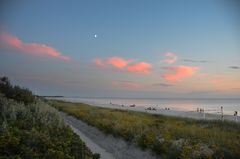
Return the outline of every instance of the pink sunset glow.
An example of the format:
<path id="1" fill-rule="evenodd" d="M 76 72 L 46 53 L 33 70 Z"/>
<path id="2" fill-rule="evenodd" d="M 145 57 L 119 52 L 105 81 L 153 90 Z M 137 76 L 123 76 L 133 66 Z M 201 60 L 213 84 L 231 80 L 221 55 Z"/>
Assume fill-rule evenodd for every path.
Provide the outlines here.
<path id="1" fill-rule="evenodd" d="M 121 69 L 127 66 L 129 62 L 133 61 L 131 60 L 126 60 L 122 58 L 118 57 L 113 57 L 109 58 L 106 62 L 106 63 L 115 67 Z"/>
<path id="2" fill-rule="evenodd" d="M 145 73 L 143 74 L 148 73 L 151 71 L 152 67 L 152 65 L 148 63 L 144 62 L 138 62 L 140 63 L 133 64 L 129 66 L 128 66 L 127 70 L 130 72 L 139 73 Z"/>
<path id="3" fill-rule="evenodd" d="M 104 66 L 104 62 L 101 60 L 103 59 L 97 58 L 93 60 L 94 64 L 100 66 Z"/>
<path id="4" fill-rule="evenodd" d="M 28 53 L 32 55 L 42 55 L 58 59 L 64 61 L 71 61 L 71 58 L 67 56 L 62 55 L 60 52 L 55 49 L 44 44 L 28 43 L 24 43 L 19 39 L 18 38 L 7 33 L 1 33 L 0 35 L 1 47 L 8 49 L 13 49 L 17 51 L 20 51 L 24 53 Z"/>
<path id="5" fill-rule="evenodd" d="M 94 59 L 93 61 L 95 65 L 100 66 L 104 66 L 108 65 L 113 66 L 113 67 L 127 72 L 136 73 L 141 73 L 145 74 L 150 72 L 152 68 L 152 65 L 148 63 L 144 62 L 140 62 L 136 63 L 132 62 L 135 60 L 128 59 L 128 60 L 123 58 L 117 57 L 110 57 L 109 59 L 103 60 L 99 58 Z"/>
<path id="6" fill-rule="evenodd" d="M 165 67 L 164 69 L 168 70 L 167 71 L 166 73 L 162 75 L 163 78 L 168 81 L 179 81 L 181 79 L 193 76 L 194 75 L 195 75 L 198 69 L 198 67 L 184 66 L 176 66 L 174 67 Z"/>
<path id="7" fill-rule="evenodd" d="M 118 69 L 123 69 L 132 61 L 134 60 L 127 60 L 123 58 L 119 57 L 111 57 L 105 60 L 101 59 L 102 58 L 97 58 L 93 60 L 94 64 L 98 66 L 102 66 L 109 65 L 114 67 Z"/>

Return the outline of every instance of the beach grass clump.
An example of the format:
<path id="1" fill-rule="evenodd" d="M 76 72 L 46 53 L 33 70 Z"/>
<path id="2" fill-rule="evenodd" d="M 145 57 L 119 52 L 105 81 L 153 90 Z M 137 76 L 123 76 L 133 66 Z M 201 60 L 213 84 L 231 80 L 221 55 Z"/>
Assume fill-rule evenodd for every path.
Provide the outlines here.
<path id="1" fill-rule="evenodd" d="M 49 101 L 56 108 L 76 117 L 89 124 L 98 128 L 107 134 L 111 134 L 115 136 L 121 137 L 128 141 L 137 145 L 143 149 L 150 149 L 163 158 L 229 158 L 227 159 L 238 158 L 240 155 L 239 146 L 240 148 L 240 124 L 223 121 L 206 121 L 175 117 L 172 117 L 160 115 L 155 115 L 139 112 L 96 107 L 85 104 L 59 101 Z"/>
<path id="2" fill-rule="evenodd" d="M 59 113 L 59 111 L 49 105 L 33 95 L 32 92 L 24 88 L 17 86 L 12 86 L 7 77 L 0 78 L 0 159 L 22 159 L 20 158 L 28 159 L 67 159 L 98 159 L 100 154 L 93 154 L 85 145 L 78 135 L 74 133 L 70 127 L 65 124 Z"/>
<path id="3" fill-rule="evenodd" d="M 58 111 L 54 108 L 40 101 L 36 101 L 36 104 L 31 104 L 25 105 L 6 98 L 0 93 L 0 108 L 1 112 L 0 117 L 0 158 L 43 158 L 50 159 L 48 158 L 69 159 L 92 159 L 93 155 L 91 152 L 80 139 L 71 129 L 69 126 L 65 125 Z"/>

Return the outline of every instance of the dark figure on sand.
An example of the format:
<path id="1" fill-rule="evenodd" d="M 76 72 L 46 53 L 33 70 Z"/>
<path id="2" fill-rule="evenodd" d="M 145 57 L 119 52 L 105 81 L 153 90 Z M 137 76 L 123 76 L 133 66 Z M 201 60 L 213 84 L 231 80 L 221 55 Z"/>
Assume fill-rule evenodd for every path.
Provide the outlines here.
<path id="1" fill-rule="evenodd" d="M 155 110 L 156 112 L 156 108 L 149 107 L 144 110 Z"/>
<path id="2" fill-rule="evenodd" d="M 223 107 L 221 105 L 221 117 L 223 121 Z"/>
<path id="3" fill-rule="evenodd" d="M 131 107 L 135 107 L 137 105 L 133 104 L 131 105 L 129 106 Z"/>
<path id="4" fill-rule="evenodd" d="M 234 116 L 237 116 L 237 111 L 235 111 L 234 114 Z"/>

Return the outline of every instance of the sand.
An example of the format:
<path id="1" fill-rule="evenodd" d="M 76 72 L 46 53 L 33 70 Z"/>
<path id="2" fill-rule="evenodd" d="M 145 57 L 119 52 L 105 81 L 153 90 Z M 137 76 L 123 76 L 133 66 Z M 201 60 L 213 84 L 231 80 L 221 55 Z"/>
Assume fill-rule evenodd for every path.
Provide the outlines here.
<path id="1" fill-rule="evenodd" d="M 190 118 L 200 120 L 221 120 L 232 121 L 240 123 L 240 116 L 226 115 L 223 112 L 223 118 L 221 113 L 215 114 L 207 113 L 192 111 L 186 111 L 168 110 L 162 109 L 155 107 L 156 110 L 146 110 L 146 108 L 145 107 L 135 106 L 136 107 L 125 106 L 114 104 L 102 104 L 90 102 L 81 102 L 83 103 L 94 106 L 102 107 L 107 108 L 125 110 L 130 110 L 134 111 L 143 112 L 154 114 L 159 114 L 169 116 L 181 117 L 186 118 Z M 74 102 L 76 101 L 65 100 L 67 99 L 60 99 L 62 100 L 70 102 Z M 75 103 L 79 103 L 79 100 L 78 102 Z"/>
<path id="2" fill-rule="evenodd" d="M 65 122 L 72 128 L 75 133 L 79 135 L 81 139 L 85 142 L 86 146 L 94 153 L 98 153 L 101 154 L 101 158 L 106 159 L 137 159 L 141 158 L 152 159 L 157 159 L 160 157 L 154 155 L 148 150 L 145 151 L 140 149 L 140 148 L 135 145 L 126 142 L 124 139 L 120 138 L 114 137 L 111 135 L 107 135 L 102 132 L 96 128 L 85 123 L 80 120 L 79 120 L 72 116 L 70 116 L 65 113 L 61 112 L 61 114 Z"/>

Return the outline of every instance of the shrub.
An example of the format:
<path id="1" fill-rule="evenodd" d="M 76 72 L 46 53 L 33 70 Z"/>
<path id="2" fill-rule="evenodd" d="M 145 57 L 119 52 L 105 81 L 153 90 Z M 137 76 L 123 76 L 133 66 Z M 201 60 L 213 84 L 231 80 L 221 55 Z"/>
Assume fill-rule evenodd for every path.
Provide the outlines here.
<path id="1" fill-rule="evenodd" d="M 0 77 L 0 92 L 3 94 L 8 98 L 16 100 L 18 102 L 23 102 L 25 104 L 29 104 L 34 102 L 35 100 L 35 98 L 31 91 L 25 88 L 22 88 L 18 86 L 13 86 L 10 82 L 10 80 L 6 77 Z"/>
<path id="2" fill-rule="evenodd" d="M 22 103 L 18 103 L 12 100 L 11 101 L 0 95 L 0 158 L 23 158 L 28 159 L 37 158 L 50 159 L 48 158 L 69 159 L 89 159 L 94 157 L 91 152 L 80 139 L 71 129 L 69 126 L 65 125 L 58 111 L 54 108 L 41 101 L 37 100 L 35 104 L 31 104 L 25 105 Z"/>
<path id="3" fill-rule="evenodd" d="M 93 159 L 100 159 L 100 154 L 96 153 L 94 154 L 93 155 Z"/>

